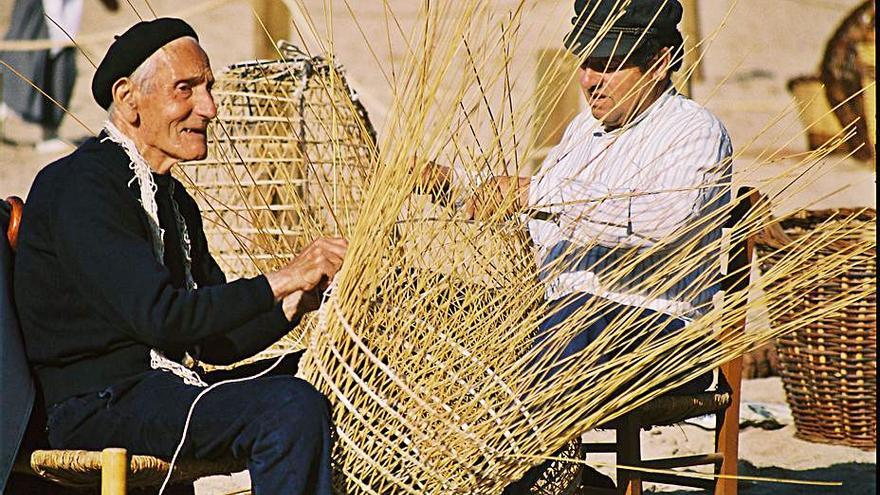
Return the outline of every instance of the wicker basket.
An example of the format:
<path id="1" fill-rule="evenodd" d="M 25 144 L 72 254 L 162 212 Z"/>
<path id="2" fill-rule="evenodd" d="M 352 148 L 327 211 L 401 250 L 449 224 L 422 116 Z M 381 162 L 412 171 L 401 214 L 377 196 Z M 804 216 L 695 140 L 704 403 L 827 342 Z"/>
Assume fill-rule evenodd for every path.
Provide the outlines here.
<path id="1" fill-rule="evenodd" d="M 866 449 L 876 449 L 876 294 L 848 306 L 838 313 L 780 337 L 777 342 L 780 371 L 797 430 L 796 436 L 809 441 L 846 445 Z M 771 315 L 771 324 L 782 324 L 797 319 L 800 314 L 835 298 L 856 284 L 873 283 L 876 272 L 876 260 L 874 252 L 854 256 L 849 271 L 808 292 L 799 304 L 782 314 Z M 842 219 L 855 214 L 855 210 L 836 209 L 817 211 L 804 211 L 781 223 L 784 234 L 764 237 L 758 244 L 763 271 L 776 262 L 785 250 L 778 250 L 781 235 L 783 242 L 823 229 L 832 229 L 839 226 Z M 876 236 L 876 210 L 867 210 L 858 214 L 859 223 L 867 222 L 864 228 L 849 232 L 842 243 Z M 821 250 L 814 254 L 817 258 L 830 254 Z"/>
<path id="2" fill-rule="evenodd" d="M 176 171 L 198 202 L 205 222 L 205 231 L 212 254 L 228 277 L 252 276 L 283 264 L 309 240 L 319 234 L 340 235 L 355 223 L 361 195 L 375 156 L 375 132 L 357 94 L 348 86 L 342 67 L 333 65 L 320 56 L 309 57 L 292 44 L 282 42 L 280 48 L 284 60 L 261 60 L 236 64 L 218 74 L 213 91 L 218 109 L 217 119 L 209 126 L 208 155 L 204 160 L 182 164 Z"/>
<path id="3" fill-rule="evenodd" d="M 848 142 L 848 148 L 854 152 L 854 156 L 862 160 L 870 160 L 873 155 L 868 145 L 870 141 L 864 99 L 859 97 L 850 98 L 863 88 L 863 75 L 859 69 L 858 54 L 858 46 L 866 42 L 874 44 L 875 18 L 874 0 L 866 0 L 860 4 L 847 15 L 828 41 L 821 65 L 820 74 L 821 81 L 825 87 L 827 99 L 840 123 L 846 126 L 854 124 L 855 134 Z"/>
<path id="4" fill-rule="evenodd" d="M 798 106 L 800 119 L 806 129 L 809 150 L 815 150 L 821 148 L 842 134 L 843 128 L 832 109 L 825 94 L 825 88 L 817 76 L 801 76 L 788 81 L 788 89 Z M 849 150 L 845 142 L 835 149 L 844 153 Z"/>

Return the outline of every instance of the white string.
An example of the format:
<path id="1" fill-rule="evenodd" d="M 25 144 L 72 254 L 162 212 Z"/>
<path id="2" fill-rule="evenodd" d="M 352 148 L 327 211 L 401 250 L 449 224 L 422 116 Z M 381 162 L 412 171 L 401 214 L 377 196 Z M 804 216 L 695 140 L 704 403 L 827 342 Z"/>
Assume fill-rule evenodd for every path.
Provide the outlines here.
<path id="1" fill-rule="evenodd" d="M 174 466 L 182 449 L 188 430 L 194 409 L 199 400 L 210 391 L 222 385 L 227 384 L 247 381 L 255 379 L 265 375 L 279 365 L 283 358 L 295 351 L 285 351 L 270 367 L 252 376 L 226 380 L 219 382 L 207 387 L 198 394 L 189 409 L 182 434 L 169 465 L 165 478 L 158 494 L 162 495 L 170 480 L 172 475 Z"/>
<path id="2" fill-rule="evenodd" d="M 191 405 L 189 409 L 182 434 L 169 465 L 167 473 L 158 493 L 158 495 L 162 495 L 170 481 L 173 471 L 174 466 L 178 458 L 184 444 L 194 409 L 199 400 L 212 390 L 222 385 L 227 384 L 243 382 L 253 380 L 262 377 L 278 366 L 287 355 L 297 352 L 293 350 L 286 350 L 280 355 L 270 367 L 252 376 L 226 380 L 219 382 L 207 387 L 198 394 Z M 331 293 L 336 285 L 333 281 L 325 291 L 322 296 L 322 303 L 319 309 L 319 321 L 326 321 L 328 302 Z"/>

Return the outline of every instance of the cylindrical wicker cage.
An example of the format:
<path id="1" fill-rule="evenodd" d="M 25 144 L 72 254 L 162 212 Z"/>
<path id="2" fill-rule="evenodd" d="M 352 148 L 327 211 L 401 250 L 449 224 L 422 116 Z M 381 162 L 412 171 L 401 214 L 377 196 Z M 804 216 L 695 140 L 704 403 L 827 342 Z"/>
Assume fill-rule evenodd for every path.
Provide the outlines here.
<path id="1" fill-rule="evenodd" d="M 809 441 L 847 445 L 867 449 L 876 449 L 876 290 L 872 295 L 847 306 L 828 317 L 814 322 L 791 333 L 780 336 L 777 342 L 780 372 L 795 422 L 798 437 Z M 872 209 L 863 211 L 840 209 L 815 211 L 804 211 L 781 222 L 784 233 L 783 243 L 765 238 L 757 245 L 762 257 L 762 269 L 767 270 L 785 254 L 785 244 L 804 235 L 821 234 L 840 227 L 843 220 L 854 215 L 862 228 L 849 230 L 844 239 L 834 245 L 845 250 L 847 243 L 876 236 L 876 211 Z M 783 325 L 824 304 L 857 285 L 874 282 L 876 274 L 876 257 L 873 251 L 853 256 L 847 271 L 825 283 L 817 285 L 804 294 L 804 298 L 780 314 L 771 314 L 771 324 Z M 830 254 L 830 247 L 817 251 L 814 255 L 817 259 Z"/>
<path id="2" fill-rule="evenodd" d="M 281 43 L 282 60 L 260 60 L 232 65 L 218 74 L 213 91 L 219 114 L 209 127 L 208 157 L 204 160 L 182 164 L 176 171 L 199 203 L 211 252 L 229 277 L 250 276 L 273 268 L 296 252 L 309 237 L 319 234 L 340 235 L 355 222 L 359 202 L 375 152 L 375 131 L 355 92 L 348 85 L 341 67 L 332 65 L 320 56 L 310 57 L 291 44 Z"/>

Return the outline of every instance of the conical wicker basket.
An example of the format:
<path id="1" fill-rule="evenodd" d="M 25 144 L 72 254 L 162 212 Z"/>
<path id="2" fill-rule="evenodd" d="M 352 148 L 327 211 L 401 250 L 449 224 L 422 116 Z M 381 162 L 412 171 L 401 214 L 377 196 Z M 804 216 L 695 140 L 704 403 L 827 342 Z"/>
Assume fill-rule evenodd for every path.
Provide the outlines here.
<path id="1" fill-rule="evenodd" d="M 359 201 L 375 152 L 375 131 L 356 93 L 348 86 L 342 67 L 330 65 L 323 57 L 309 57 L 293 45 L 281 42 L 282 60 L 260 60 L 232 65 L 218 74 L 213 91 L 219 114 L 209 128 L 208 156 L 205 160 L 182 164 L 176 171 L 199 203 L 211 252 L 229 278 L 249 276 L 272 269 L 285 261 L 302 247 L 303 242 L 318 234 L 338 235 L 356 222 Z"/>
<path id="2" fill-rule="evenodd" d="M 498 494 L 506 484 L 536 461 L 520 456 L 533 454 L 535 439 L 556 435 L 534 420 L 534 411 L 523 400 L 529 393 L 524 380 L 509 370 L 533 341 L 509 322 L 526 318 L 536 320 L 542 312 L 526 306 L 513 311 L 499 311 L 495 302 L 505 288 L 485 284 L 491 280 L 506 279 L 525 292 L 529 284 L 520 278 L 531 261 L 512 224 L 492 225 L 469 223 L 447 228 L 446 235 L 418 245 L 402 241 L 397 260 L 412 256 L 423 258 L 426 264 L 408 263 L 412 270 L 405 273 L 390 272 L 374 298 L 366 295 L 356 311 L 347 313 L 332 296 L 320 309 L 319 327 L 307 332 L 307 351 L 299 365 L 301 376 L 318 387 L 334 403 L 334 422 L 338 436 L 334 458 L 338 464 L 340 493 L 357 494 L 419 493 L 424 494 Z M 555 462 L 530 493 L 553 495 L 568 494 L 579 485 L 580 466 L 572 462 Z M 411 218 L 399 226 L 398 234 L 406 239 L 418 238 L 427 224 L 440 231 L 441 220 Z M 480 259 L 480 246 L 505 244 L 516 246 L 499 252 L 501 260 Z M 572 443 L 556 455 L 568 458 L 579 458 L 578 443 Z M 473 325 L 456 324 L 466 317 Z M 440 247 L 457 256 L 439 254 Z M 418 311 L 417 307 L 435 308 L 430 311 Z"/>
<path id="3" fill-rule="evenodd" d="M 827 99 L 825 88 L 818 76 L 801 76 L 788 81 L 787 88 L 792 95 L 798 107 L 800 119 L 806 129 L 807 142 L 809 150 L 816 150 L 828 145 L 843 132 L 843 128 Z M 842 142 L 834 150 L 846 153 L 849 149 L 847 142 Z"/>
<path id="4" fill-rule="evenodd" d="M 788 401 L 792 409 L 798 437 L 810 441 L 845 445 L 868 449 L 876 449 L 876 290 L 870 297 L 856 302 L 829 317 L 815 322 L 790 334 L 780 336 L 777 342 L 780 370 Z M 864 223 L 864 228 L 835 244 L 840 249 L 847 249 L 847 244 L 862 238 L 873 238 L 876 234 L 876 211 L 872 209 L 859 213 L 854 210 L 836 209 L 817 211 L 804 211 L 781 222 L 784 232 L 781 239 L 764 238 L 758 245 L 763 261 L 764 271 L 779 260 L 792 240 L 805 235 L 819 235 L 839 227 L 842 220 L 857 213 L 856 221 Z M 780 325 L 797 319 L 799 315 L 823 304 L 857 285 L 874 282 L 876 275 L 876 257 L 874 251 L 853 256 L 847 272 L 809 290 L 798 304 L 771 320 L 771 324 Z M 825 248 L 814 253 L 816 259 L 830 255 L 830 248 Z"/>

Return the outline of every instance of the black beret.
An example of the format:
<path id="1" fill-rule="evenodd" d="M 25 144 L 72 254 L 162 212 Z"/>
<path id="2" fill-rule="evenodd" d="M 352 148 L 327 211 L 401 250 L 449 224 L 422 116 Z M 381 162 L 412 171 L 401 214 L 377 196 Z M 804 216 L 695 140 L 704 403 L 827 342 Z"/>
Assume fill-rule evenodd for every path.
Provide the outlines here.
<path id="1" fill-rule="evenodd" d="M 175 18 L 158 18 L 151 21 L 140 21 L 121 35 L 117 36 L 99 65 L 93 77 L 91 87 L 93 97 L 100 106 L 106 110 L 112 102 L 112 85 L 121 78 L 130 76 L 145 60 L 162 47 L 173 40 L 183 37 L 191 37 L 199 39 L 192 27 L 183 20 Z"/>
<path id="2" fill-rule="evenodd" d="M 593 57 L 610 57 L 616 55 L 626 55 L 646 38 L 653 38 L 675 45 L 681 44 L 682 37 L 677 27 L 682 18 L 683 8 L 678 0 L 632 0 L 628 2 L 619 0 L 575 0 L 575 16 L 572 20 L 573 27 L 564 40 L 566 47 L 580 55 L 591 43 L 595 43 L 589 55 Z M 616 19 L 607 31 L 603 32 L 603 24 L 610 19 Z"/>

